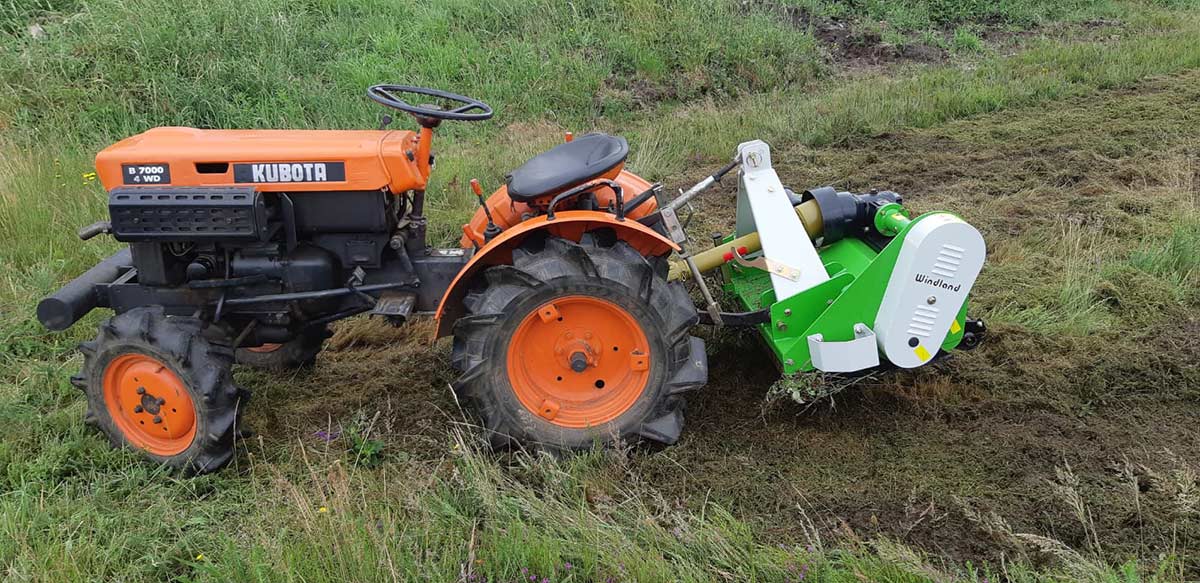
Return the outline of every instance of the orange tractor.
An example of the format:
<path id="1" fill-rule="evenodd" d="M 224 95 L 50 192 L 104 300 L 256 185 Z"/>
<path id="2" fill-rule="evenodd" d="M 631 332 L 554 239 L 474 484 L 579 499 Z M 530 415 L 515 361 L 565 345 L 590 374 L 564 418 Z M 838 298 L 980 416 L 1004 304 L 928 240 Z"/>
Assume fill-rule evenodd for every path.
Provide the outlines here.
<path id="1" fill-rule="evenodd" d="M 444 120 L 475 121 L 491 118 L 492 108 L 479 100 L 426 88 L 378 84 L 368 91 L 371 99 L 414 116 L 420 131 L 237 131 L 157 128 L 114 144 L 97 155 L 97 171 L 108 193 L 109 218 L 80 230 L 82 240 L 106 233 L 128 245 L 38 304 L 38 319 L 50 330 L 64 330 L 97 306 L 114 310 L 93 341 L 82 343 L 83 371 L 71 380 L 88 396 L 87 421 L 102 430 L 114 445 L 136 448 L 153 460 L 190 472 L 214 471 L 231 460 L 247 393 L 232 382 L 233 363 L 279 369 L 311 363 L 336 320 L 367 312 L 401 324 L 414 314 L 433 314 L 439 337 L 453 335 L 452 363 L 461 373 L 453 388 L 477 413 L 493 445 L 576 449 L 607 441 L 645 439 L 671 445 L 681 436 L 684 393 L 705 385 L 708 374 L 704 343 L 689 332 L 697 324 L 756 327 L 784 374 L 820 370 L 841 375 L 884 366 L 919 367 L 952 349 L 977 345 L 984 324 L 966 317 L 968 295 L 987 253 L 980 232 L 952 213 L 937 211 L 911 217 L 894 191 L 853 194 L 824 187 L 797 194 L 783 186 L 771 165 L 770 147 L 758 140 L 742 143 L 730 163 L 671 200 L 660 199 L 661 188 L 623 169 L 629 146 L 623 138 L 591 133 L 558 145 L 511 172 L 504 185 L 485 199 L 477 181 L 470 182 L 480 205 L 456 249 L 431 248 L 426 242 L 425 191 L 434 163 L 432 132 Z M 708 251 L 690 255 L 680 213 L 688 201 L 737 168 L 737 227 Z M 725 294 L 712 293 L 702 273 L 719 270 Z M 680 281 L 691 278 L 705 304 L 698 310 Z M 411 94 L 439 105 L 413 105 L 402 98 Z M 738 311 L 722 311 L 717 296 L 738 306 Z"/>
<path id="2" fill-rule="evenodd" d="M 681 283 L 667 283 L 667 257 L 678 245 L 640 220 L 655 212 L 658 187 L 623 169 L 629 146 L 623 137 L 585 134 L 535 157 L 509 175 L 506 184 L 484 200 L 477 182 L 471 181 L 482 207 L 464 230 L 460 248 L 438 249 L 426 245 L 425 190 L 434 165 L 433 132 L 444 120 L 475 121 L 490 119 L 493 109 L 479 100 L 426 88 L 379 84 L 368 91 L 372 100 L 415 116 L 420 131 L 230 131 L 163 126 L 123 140 L 98 153 L 95 165 L 109 197 L 110 218 L 80 230 L 81 239 L 107 233 L 128 245 L 38 304 L 38 317 L 48 329 L 63 330 L 97 307 L 111 308 L 116 315 L 101 324 L 96 338 L 79 346 L 85 358 L 82 372 L 71 380 L 88 396 L 87 421 L 102 430 L 114 445 L 136 448 L 153 460 L 192 472 L 212 472 L 231 460 L 248 392 L 234 384 L 230 368 L 235 362 L 267 368 L 296 367 L 314 360 L 334 321 L 367 311 L 400 324 L 416 313 L 434 314 L 438 337 L 453 335 L 452 364 L 462 373 L 454 389 L 475 408 L 494 444 L 536 444 L 554 448 L 585 448 L 597 440 L 645 438 L 670 444 L 680 436 L 683 393 L 706 383 L 707 367 L 702 341 L 688 334 L 698 314 Z M 413 105 L 404 99 L 414 95 L 438 105 Z"/>

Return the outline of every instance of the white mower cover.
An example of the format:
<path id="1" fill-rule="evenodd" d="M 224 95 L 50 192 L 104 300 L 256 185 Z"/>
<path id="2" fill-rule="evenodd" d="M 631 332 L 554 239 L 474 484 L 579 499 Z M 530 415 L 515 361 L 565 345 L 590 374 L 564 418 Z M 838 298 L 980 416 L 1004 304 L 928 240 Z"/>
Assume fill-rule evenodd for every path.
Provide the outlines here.
<path id="1" fill-rule="evenodd" d="M 937 353 L 951 328 L 962 325 L 955 321 L 984 263 L 986 249 L 983 237 L 973 226 L 949 213 L 936 213 L 919 220 L 907 231 L 874 324 L 879 349 L 890 362 L 902 368 L 914 368 L 928 363 Z"/>

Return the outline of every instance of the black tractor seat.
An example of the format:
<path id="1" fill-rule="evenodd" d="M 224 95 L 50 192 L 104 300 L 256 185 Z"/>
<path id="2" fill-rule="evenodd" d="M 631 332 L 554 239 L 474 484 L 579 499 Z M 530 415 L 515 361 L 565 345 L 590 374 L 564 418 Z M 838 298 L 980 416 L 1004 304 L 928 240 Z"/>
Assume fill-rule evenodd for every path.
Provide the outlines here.
<path id="1" fill-rule="evenodd" d="M 507 190 L 511 199 L 518 202 L 527 202 L 559 192 L 601 176 L 615 168 L 627 158 L 629 147 L 625 138 L 598 133 L 591 133 L 559 145 L 534 157 L 507 175 Z"/>

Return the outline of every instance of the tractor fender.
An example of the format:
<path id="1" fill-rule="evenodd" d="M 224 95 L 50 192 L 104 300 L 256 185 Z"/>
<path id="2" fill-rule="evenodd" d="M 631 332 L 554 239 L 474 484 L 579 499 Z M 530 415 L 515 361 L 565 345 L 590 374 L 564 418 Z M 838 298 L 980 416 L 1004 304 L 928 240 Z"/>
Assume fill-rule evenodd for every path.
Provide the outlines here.
<path id="1" fill-rule="evenodd" d="M 473 277 L 488 266 L 512 263 L 512 250 L 531 234 L 541 232 L 578 242 L 586 232 L 601 228 L 610 228 L 614 230 L 618 239 L 627 243 L 644 256 L 651 257 L 663 255 L 680 249 L 678 245 L 660 233 L 632 219 L 618 220 L 612 213 L 597 211 L 563 211 L 555 213 L 553 221 L 544 215 L 527 220 L 507 229 L 476 252 L 454 279 L 444 293 L 435 316 L 437 323 L 434 339 L 449 335 L 455 322 L 463 313 L 462 299 L 466 296 Z"/>

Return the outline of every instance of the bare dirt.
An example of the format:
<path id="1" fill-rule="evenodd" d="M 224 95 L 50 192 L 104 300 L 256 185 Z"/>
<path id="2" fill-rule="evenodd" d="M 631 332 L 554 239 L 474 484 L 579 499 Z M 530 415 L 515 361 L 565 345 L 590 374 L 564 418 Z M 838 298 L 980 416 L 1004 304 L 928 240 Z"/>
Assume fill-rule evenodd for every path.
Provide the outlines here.
<path id="1" fill-rule="evenodd" d="M 955 562 L 1045 557 L 1021 545 L 1011 532 L 1048 536 L 1088 554 L 1091 529 L 1106 559 L 1173 553 L 1186 557 L 1191 574 L 1200 569 L 1200 519 L 1181 490 L 1200 456 L 1200 354 L 1194 341 L 1200 329 L 1195 298 L 1157 302 L 1136 278 L 1117 268 L 1102 279 L 1117 301 L 1103 303 L 1105 325 L 1085 334 L 1066 326 L 1057 333 L 995 319 L 983 347 L 918 371 L 883 373 L 810 408 L 765 397 L 777 377 L 774 364 L 752 333 L 708 332 L 710 384 L 688 401 L 686 434 L 678 445 L 658 452 L 634 451 L 633 471 L 671 501 L 697 508 L 716 501 L 783 542 L 803 540 L 810 520 L 826 540 L 868 540 L 882 535 Z M 1200 73 L 1145 82 L 1133 90 L 1105 93 L 817 150 L 777 145 L 775 163 L 787 185 L 797 188 L 827 184 L 861 192 L 871 186 L 898 190 L 917 211 L 942 208 L 960 213 L 984 232 L 991 255 L 974 297 L 973 315 L 985 317 L 1036 304 L 1053 292 L 1063 225 L 1093 228 L 1113 262 L 1166 234 L 1168 221 L 1194 204 L 1200 190 L 1200 141 L 1193 135 L 1200 117 Z M 279 379 L 242 371 L 240 381 L 259 388 L 247 420 L 269 440 L 311 441 L 316 431 L 380 411 L 376 423 L 392 457 L 432 458 L 445 447 L 445 427 L 462 418 L 447 386 L 452 379 L 446 343 L 428 345 L 428 324 L 393 330 L 379 323 L 357 320 L 344 324 L 314 369 Z M 696 234 L 733 226 L 732 184 L 708 196 Z M 1066 500 L 1072 490 L 1081 497 L 1095 527 L 1079 520 Z M 674 181 L 682 185 L 705 172 L 699 169 Z"/>

